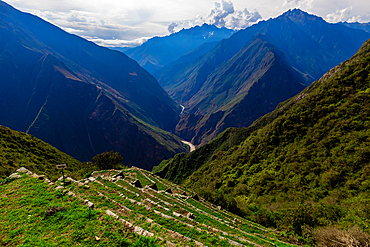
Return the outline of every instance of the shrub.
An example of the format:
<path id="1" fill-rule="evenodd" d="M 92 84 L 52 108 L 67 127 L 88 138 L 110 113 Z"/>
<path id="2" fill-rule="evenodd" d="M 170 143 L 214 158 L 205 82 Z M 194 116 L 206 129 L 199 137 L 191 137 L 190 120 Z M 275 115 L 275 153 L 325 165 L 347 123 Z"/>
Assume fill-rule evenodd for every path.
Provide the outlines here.
<path id="1" fill-rule="evenodd" d="M 120 153 L 111 151 L 109 152 L 105 152 L 97 155 L 92 158 L 92 159 L 99 168 L 104 170 L 109 169 L 118 168 L 121 163 L 122 163 L 123 159 Z"/>
<path id="2" fill-rule="evenodd" d="M 357 226 L 355 226 L 347 230 L 340 229 L 334 226 L 328 226 L 330 227 L 325 227 L 317 229 L 314 233 L 314 237 L 318 246 L 326 246 L 330 247 L 343 246 L 370 246 L 370 235 L 363 231 Z"/>

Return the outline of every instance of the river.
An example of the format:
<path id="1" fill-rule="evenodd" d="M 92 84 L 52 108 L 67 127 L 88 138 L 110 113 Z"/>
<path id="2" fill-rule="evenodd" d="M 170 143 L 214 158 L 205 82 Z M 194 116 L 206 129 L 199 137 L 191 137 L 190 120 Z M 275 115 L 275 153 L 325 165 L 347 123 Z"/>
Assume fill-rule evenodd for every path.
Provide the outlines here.
<path id="1" fill-rule="evenodd" d="M 195 150 L 195 146 L 191 143 L 183 140 L 180 141 L 182 142 L 190 147 L 190 152 L 194 151 Z"/>

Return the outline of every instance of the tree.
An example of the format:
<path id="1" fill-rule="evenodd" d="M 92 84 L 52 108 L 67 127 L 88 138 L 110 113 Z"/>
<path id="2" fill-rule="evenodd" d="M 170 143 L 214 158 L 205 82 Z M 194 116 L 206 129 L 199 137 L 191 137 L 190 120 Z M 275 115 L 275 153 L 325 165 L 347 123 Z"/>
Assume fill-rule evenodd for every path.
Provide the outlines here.
<path id="1" fill-rule="evenodd" d="M 108 151 L 110 152 L 105 152 L 97 155 L 92 158 L 92 161 L 101 169 L 108 169 L 119 168 L 120 164 L 122 163 L 123 159 L 119 152 Z"/>

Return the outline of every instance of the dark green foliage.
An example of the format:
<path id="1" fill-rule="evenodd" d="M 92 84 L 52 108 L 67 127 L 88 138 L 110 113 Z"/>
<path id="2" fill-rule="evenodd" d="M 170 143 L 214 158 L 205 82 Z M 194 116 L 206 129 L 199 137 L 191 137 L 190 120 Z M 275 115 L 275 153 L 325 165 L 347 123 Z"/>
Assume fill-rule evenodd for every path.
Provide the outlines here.
<path id="1" fill-rule="evenodd" d="M 206 164 L 210 162 L 219 155 L 220 155 L 225 151 L 236 145 L 240 144 L 251 132 L 251 130 L 246 128 L 236 129 L 238 128 L 230 128 L 221 134 L 209 144 L 199 148 L 192 152 L 187 154 L 183 153 L 176 155 L 173 159 L 167 160 L 162 161 L 159 165 L 153 168 L 153 173 L 176 183 L 181 183 L 194 172 Z"/>
<path id="2" fill-rule="evenodd" d="M 370 150 L 368 146 L 370 139 L 369 123 L 370 119 L 370 42 L 366 42 L 357 54 L 350 60 L 334 69 L 299 95 L 279 106 L 276 112 L 271 113 L 264 119 L 265 123 L 271 122 L 268 117 L 275 116 L 276 120 L 254 132 L 243 142 L 225 152 L 221 152 L 210 161 L 197 165 L 201 168 L 186 180 L 185 185 L 207 199 L 238 213 L 249 217 L 263 224 L 291 231 L 307 238 L 311 237 L 313 228 L 335 224 L 346 227 L 356 224 L 366 230 L 370 229 L 369 207 L 366 205 L 369 201 Z"/>
<path id="3" fill-rule="evenodd" d="M 122 163 L 123 159 L 119 152 L 110 151 L 109 152 L 105 152 L 97 155 L 92 158 L 92 162 L 93 160 L 97 166 L 101 169 L 108 169 L 119 168 L 121 163 Z"/>
<path id="4" fill-rule="evenodd" d="M 5 178 L 22 166 L 38 174 L 45 174 L 50 179 L 55 179 L 59 176 L 61 176 L 60 170 L 55 169 L 57 164 L 67 164 L 67 168 L 64 172 L 68 175 L 76 178 L 80 178 L 88 171 L 89 167 L 85 167 L 82 163 L 78 161 L 48 144 L 30 135 L 18 131 L 14 131 L 6 127 L 0 126 L 0 177 Z"/>
<path id="5" fill-rule="evenodd" d="M 159 165 L 153 168 L 153 173 L 176 183 L 181 183 L 197 170 L 202 167 L 210 163 L 218 157 L 222 157 L 225 153 L 227 151 L 238 145 L 248 137 L 253 132 L 269 124 L 284 113 L 298 102 L 293 98 L 281 103 L 280 103 L 274 111 L 256 120 L 252 125 L 247 128 L 229 128 L 218 136 L 208 144 L 203 146 L 188 154 L 182 153 L 177 155 L 172 159 L 162 161 Z"/>

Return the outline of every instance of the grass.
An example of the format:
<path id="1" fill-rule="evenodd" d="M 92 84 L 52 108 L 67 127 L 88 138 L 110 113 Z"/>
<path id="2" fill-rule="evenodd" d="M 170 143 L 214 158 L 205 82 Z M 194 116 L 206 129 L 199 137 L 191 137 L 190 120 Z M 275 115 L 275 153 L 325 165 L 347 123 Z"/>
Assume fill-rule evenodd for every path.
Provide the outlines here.
<path id="1" fill-rule="evenodd" d="M 123 169 L 124 179 L 112 180 L 117 171 L 112 170 L 95 172 L 89 175 L 97 181 L 84 179 L 58 190 L 54 189 L 63 183 L 59 180 L 53 185 L 25 175 L 20 179 L 6 179 L 0 181 L 0 207 L 5 210 L 0 211 L 0 245 L 15 246 L 137 246 L 163 246 L 168 241 L 179 246 L 197 246 L 196 241 L 208 246 L 232 246 L 231 240 L 245 245 L 250 246 L 245 240 L 261 245 L 272 246 L 273 241 L 253 234 L 258 228 L 242 229 L 251 233 L 245 233 L 237 228 L 231 227 L 230 222 L 235 216 L 224 211 L 212 211 L 216 207 L 207 202 L 199 202 L 192 199 L 184 200 L 177 194 L 172 195 L 159 191 L 148 189 L 139 189 L 129 183 L 139 178 L 143 184 L 145 180 L 151 183 L 152 176 L 146 172 L 133 169 Z M 144 238 L 134 232 L 137 226 L 157 237 Z M 170 187 L 178 187 L 163 179 L 156 178 L 160 184 L 165 184 Z M 91 212 L 84 203 L 86 199 L 96 206 Z M 188 219 L 185 215 L 189 212 L 195 216 L 194 220 Z M 113 212 L 118 218 L 107 215 L 107 210 Z M 290 246 L 279 243 L 275 242 L 277 246 Z M 180 213 L 181 217 L 175 216 L 173 212 Z M 129 222 L 134 227 L 129 227 L 125 222 Z M 248 223 L 244 219 L 240 219 L 244 224 Z M 75 195 L 67 195 L 71 191 Z M 214 217 L 222 217 L 222 221 Z M 181 187 L 177 189 L 182 192 Z M 272 235 L 272 231 L 267 231 Z"/>
<path id="2" fill-rule="evenodd" d="M 120 222 L 109 216 L 105 215 L 104 211 L 100 210 L 90 210 L 75 197 L 68 197 L 60 190 L 53 191 L 46 183 L 35 178 L 31 178 L 26 175 L 24 179 L 18 179 L 0 186 L 0 206 L 2 210 L 0 212 L 0 244 L 10 246 L 134 246 L 141 246 L 140 243 L 146 243 L 151 244 L 146 246 L 156 246 L 154 239 L 144 238 L 123 229 Z M 55 208 L 57 209 L 48 214 L 48 210 Z M 100 237 L 99 241 L 94 237 Z"/>

